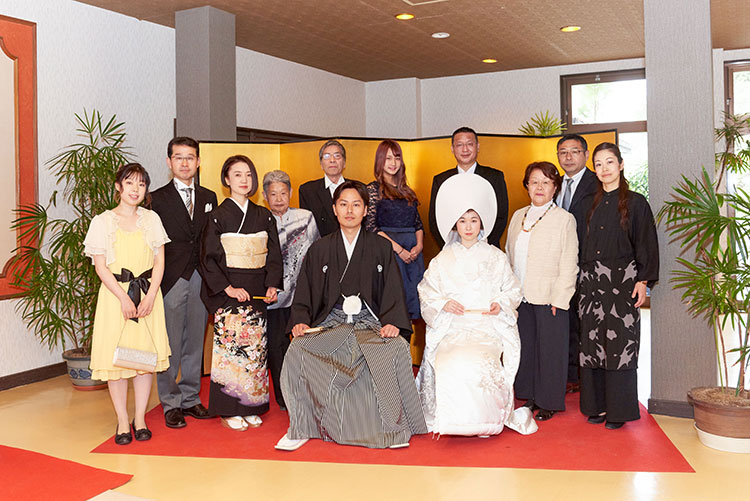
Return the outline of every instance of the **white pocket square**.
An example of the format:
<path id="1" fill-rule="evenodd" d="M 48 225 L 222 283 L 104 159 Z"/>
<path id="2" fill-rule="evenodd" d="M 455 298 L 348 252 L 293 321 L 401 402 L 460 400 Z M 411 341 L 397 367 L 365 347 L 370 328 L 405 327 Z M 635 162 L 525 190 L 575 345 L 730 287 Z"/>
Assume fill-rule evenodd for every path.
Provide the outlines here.
<path id="1" fill-rule="evenodd" d="M 212 204 L 210 203 L 206 203 L 205 205 L 204 212 L 207 213 L 211 211 L 212 211 Z"/>

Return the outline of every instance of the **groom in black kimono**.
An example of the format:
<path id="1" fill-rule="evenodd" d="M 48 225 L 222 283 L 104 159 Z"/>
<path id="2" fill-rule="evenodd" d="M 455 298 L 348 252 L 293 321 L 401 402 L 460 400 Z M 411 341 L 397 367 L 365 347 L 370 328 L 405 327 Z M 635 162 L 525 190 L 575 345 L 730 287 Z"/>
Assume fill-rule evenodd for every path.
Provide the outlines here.
<path id="1" fill-rule="evenodd" d="M 294 337 L 283 364 L 281 383 L 289 413 L 290 428 L 276 447 L 283 450 L 295 450 L 312 437 L 344 444 L 381 448 L 405 447 L 413 434 L 426 433 L 426 427 L 413 376 L 408 342 L 411 326 L 406 307 L 401 277 L 389 242 L 378 235 L 364 231 L 362 225 L 368 202 L 366 186 L 358 181 L 346 181 L 335 190 L 333 209 L 341 229 L 319 240 L 310 247 L 299 276 L 288 326 Z"/>

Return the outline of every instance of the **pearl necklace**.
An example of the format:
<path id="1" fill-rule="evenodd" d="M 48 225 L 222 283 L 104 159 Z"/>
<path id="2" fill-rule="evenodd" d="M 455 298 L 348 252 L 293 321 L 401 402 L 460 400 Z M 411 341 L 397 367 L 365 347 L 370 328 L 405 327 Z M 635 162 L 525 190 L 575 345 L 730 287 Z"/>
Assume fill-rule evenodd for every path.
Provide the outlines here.
<path id="1" fill-rule="evenodd" d="M 524 214 L 523 217 L 521 224 L 521 228 L 523 232 L 531 232 L 534 228 L 541 220 L 550 210 L 553 206 L 555 204 L 550 204 L 549 206 L 544 212 L 532 225 L 529 229 L 525 229 L 525 221 L 528 213 L 531 207 L 530 206 Z"/>

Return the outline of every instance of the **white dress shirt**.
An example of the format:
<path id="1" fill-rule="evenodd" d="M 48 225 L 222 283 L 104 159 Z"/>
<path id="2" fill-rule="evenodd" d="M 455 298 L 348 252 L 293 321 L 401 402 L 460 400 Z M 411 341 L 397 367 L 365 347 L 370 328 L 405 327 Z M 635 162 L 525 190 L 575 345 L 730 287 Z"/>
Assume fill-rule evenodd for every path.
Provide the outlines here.
<path id="1" fill-rule="evenodd" d="M 338 182 L 334 183 L 326 174 L 324 178 L 325 187 L 330 191 L 332 197 L 337 187 L 344 183 L 345 179 L 341 175 L 339 178 Z"/>
<path id="2" fill-rule="evenodd" d="M 189 185 L 176 178 L 173 179 L 175 187 L 180 195 L 184 203 L 186 199 L 185 197 L 185 193 L 181 190 L 186 188 L 190 188 L 191 202 L 192 206 L 195 207 L 195 184 L 194 180 L 191 180 L 191 184 Z"/>
<path id="3" fill-rule="evenodd" d="M 456 167 L 459 174 L 474 174 L 477 166 L 477 162 L 475 161 L 471 167 L 469 169 L 465 170 L 458 166 Z"/>

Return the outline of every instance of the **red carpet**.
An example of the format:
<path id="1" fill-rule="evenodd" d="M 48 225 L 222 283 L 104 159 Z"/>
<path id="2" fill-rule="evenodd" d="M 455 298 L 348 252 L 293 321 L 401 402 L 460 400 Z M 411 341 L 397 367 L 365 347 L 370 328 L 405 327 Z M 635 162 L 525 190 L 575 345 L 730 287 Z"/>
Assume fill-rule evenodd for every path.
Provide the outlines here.
<path id="1" fill-rule="evenodd" d="M 436 440 L 430 435 L 420 435 L 412 438 L 410 447 L 396 450 L 381 450 L 339 445 L 314 439 L 295 452 L 276 451 L 273 446 L 286 431 L 288 424 L 287 415 L 272 401 L 271 410 L 263 416 L 263 426 L 243 432 L 236 432 L 222 427 L 219 419 L 199 420 L 187 417 L 188 427 L 177 430 L 166 428 L 160 405 L 147 414 L 147 423 L 154 434 L 152 441 L 133 443 L 124 447 L 116 446 L 110 438 L 91 452 L 130 454 L 345 463 L 441 466 L 526 468 L 541 469 L 658 472 L 694 472 L 692 468 L 642 406 L 641 419 L 615 431 L 606 430 L 603 425 L 590 425 L 578 410 L 578 394 L 570 394 L 566 403 L 568 411 L 557 415 L 549 421 L 540 423 L 538 433 L 525 437 L 507 428 L 499 435 L 488 438 L 442 436 Z M 207 403 L 208 378 L 204 378 L 202 400 Z"/>
<path id="2" fill-rule="evenodd" d="M 64 500 L 86 500 L 108 490 L 121 486 L 131 479 L 133 475 L 121 474 L 26 450 L 0 445 L 0 487 L 2 498 L 9 500 L 30 500 L 53 499 L 57 501 Z"/>

